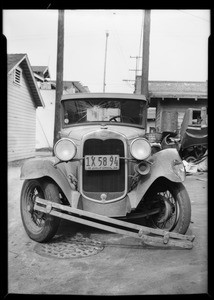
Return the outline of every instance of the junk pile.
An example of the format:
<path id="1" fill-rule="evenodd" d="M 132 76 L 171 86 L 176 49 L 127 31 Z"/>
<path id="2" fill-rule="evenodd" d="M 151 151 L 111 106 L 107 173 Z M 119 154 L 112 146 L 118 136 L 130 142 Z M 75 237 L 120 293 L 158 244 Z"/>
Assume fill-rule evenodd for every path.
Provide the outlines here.
<path id="1" fill-rule="evenodd" d="M 206 172 L 208 171 L 208 167 L 207 163 L 208 159 L 208 150 L 206 150 L 205 154 L 199 159 L 192 162 L 188 162 L 185 160 L 183 160 L 183 165 L 184 163 L 185 169 L 187 174 L 190 174 L 198 172 Z"/>
<path id="2" fill-rule="evenodd" d="M 203 107 L 200 109 L 192 108 L 188 108 L 185 113 L 181 126 L 179 134 L 177 136 L 177 132 L 176 126 L 172 127 L 176 130 L 171 132 L 167 131 L 162 133 L 161 149 L 170 148 L 176 148 L 178 151 L 180 156 L 183 161 L 187 174 L 199 172 L 206 172 L 208 168 L 207 164 L 208 150 L 208 139 L 207 108 Z M 166 122 L 170 125 L 174 122 L 173 117 Z"/>

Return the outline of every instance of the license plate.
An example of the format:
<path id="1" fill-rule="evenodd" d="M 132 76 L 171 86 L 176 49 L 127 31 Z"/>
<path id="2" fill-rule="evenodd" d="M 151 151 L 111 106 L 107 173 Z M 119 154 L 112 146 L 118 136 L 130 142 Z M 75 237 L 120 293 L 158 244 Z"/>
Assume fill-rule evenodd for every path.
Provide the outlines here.
<path id="1" fill-rule="evenodd" d="M 119 155 L 86 155 L 85 158 L 85 170 L 119 170 Z"/>

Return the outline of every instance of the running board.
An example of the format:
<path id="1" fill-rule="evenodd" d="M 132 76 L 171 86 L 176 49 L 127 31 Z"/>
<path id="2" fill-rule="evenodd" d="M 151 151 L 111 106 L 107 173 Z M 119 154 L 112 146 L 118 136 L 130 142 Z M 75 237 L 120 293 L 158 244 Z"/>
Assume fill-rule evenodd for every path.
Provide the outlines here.
<path id="1" fill-rule="evenodd" d="M 34 209 L 35 210 L 57 217 L 75 222 L 103 230 L 125 235 L 137 238 L 139 238 L 146 244 L 154 246 L 167 246 L 178 247 L 188 249 L 192 249 L 195 236 L 191 235 L 183 235 L 178 233 L 165 231 L 165 230 L 146 227 L 141 225 L 130 223 L 109 217 L 89 212 L 63 205 L 44 199 L 40 198 L 36 195 Z"/>

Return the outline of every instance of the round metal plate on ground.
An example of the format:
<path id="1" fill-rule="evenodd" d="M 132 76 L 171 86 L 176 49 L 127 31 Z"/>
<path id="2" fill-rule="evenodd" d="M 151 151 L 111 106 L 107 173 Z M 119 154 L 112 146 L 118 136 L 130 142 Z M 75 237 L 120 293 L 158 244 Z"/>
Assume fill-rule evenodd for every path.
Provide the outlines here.
<path id="1" fill-rule="evenodd" d="M 60 258 L 64 259 L 71 258 L 76 258 L 89 256 L 94 255 L 98 253 L 104 249 L 104 245 L 100 242 L 86 237 L 84 237 L 80 234 L 76 234 L 75 236 L 62 236 L 58 238 L 53 239 L 52 242 L 46 243 L 38 243 L 34 248 L 35 252 L 40 255 L 45 256 L 49 256 L 55 258 Z"/>

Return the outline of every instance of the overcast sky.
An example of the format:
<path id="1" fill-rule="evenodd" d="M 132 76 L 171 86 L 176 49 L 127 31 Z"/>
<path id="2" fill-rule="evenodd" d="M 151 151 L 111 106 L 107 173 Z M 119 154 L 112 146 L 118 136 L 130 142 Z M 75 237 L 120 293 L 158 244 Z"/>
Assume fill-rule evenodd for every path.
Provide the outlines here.
<path id="1" fill-rule="evenodd" d="M 64 80 L 78 81 L 87 86 L 91 92 L 102 92 L 103 86 L 106 31 L 109 32 L 107 53 L 106 74 L 106 92 L 122 92 L 133 93 L 133 81 L 135 77 L 135 71 L 129 71 L 136 68 L 136 59 L 129 56 L 142 56 L 141 35 L 144 10 L 65 10 L 64 49 Z M 151 10 L 150 48 L 149 71 L 149 80 L 207 81 L 208 73 L 208 38 L 210 34 L 210 10 Z M 48 65 L 52 81 L 56 79 L 57 38 L 58 10 L 3 10 L 3 33 L 7 39 L 7 53 L 26 53 L 32 65 Z M 139 59 L 139 70 L 143 62 Z"/>

